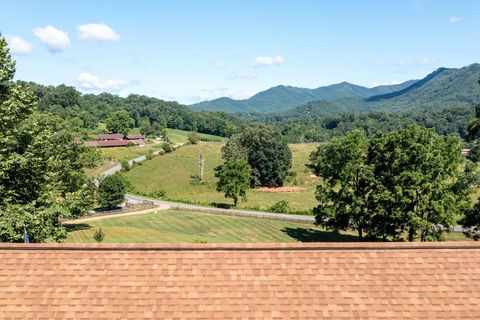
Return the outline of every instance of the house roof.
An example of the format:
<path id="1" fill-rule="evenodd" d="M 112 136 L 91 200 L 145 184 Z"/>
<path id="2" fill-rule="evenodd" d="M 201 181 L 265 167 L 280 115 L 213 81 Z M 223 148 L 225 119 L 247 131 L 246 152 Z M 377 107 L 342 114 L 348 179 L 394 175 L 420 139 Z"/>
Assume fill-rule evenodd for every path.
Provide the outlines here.
<path id="1" fill-rule="evenodd" d="M 128 136 L 127 134 L 125 138 L 128 140 L 143 140 L 144 138 L 145 137 L 141 134 L 129 134 Z"/>
<path id="2" fill-rule="evenodd" d="M 461 242 L 457 243 L 362 243 L 248 244 L 0 244 L 0 260 L 2 264 L 0 275 L 0 318 L 99 319 L 181 318 L 205 319 L 282 319 L 286 318 L 385 319 L 427 318 L 432 319 L 480 319 L 480 244 Z"/>
<path id="3" fill-rule="evenodd" d="M 124 136 L 123 134 L 99 134 L 95 137 L 97 137 L 97 140 L 121 140 L 125 137 Z"/>

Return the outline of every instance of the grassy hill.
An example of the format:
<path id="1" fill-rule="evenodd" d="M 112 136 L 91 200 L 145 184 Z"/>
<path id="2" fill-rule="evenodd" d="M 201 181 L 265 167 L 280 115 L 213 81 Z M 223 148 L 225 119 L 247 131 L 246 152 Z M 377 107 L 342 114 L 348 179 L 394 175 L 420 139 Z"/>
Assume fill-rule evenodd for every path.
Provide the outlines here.
<path id="1" fill-rule="evenodd" d="M 170 154 L 155 158 L 125 173 L 126 178 L 130 181 L 136 190 L 144 194 L 154 194 L 162 190 L 166 191 L 166 197 L 173 200 L 209 205 L 213 203 L 222 204 L 231 204 L 231 200 L 226 198 L 220 193 L 215 190 L 216 179 L 214 175 L 214 168 L 221 164 L 221 148 L 224 143 L 206 142 L 200 142 L 199 144 L 185 146 Z M 316 203 L 314 196 L 315 186 L 317 179 L 310 177 L 310 173 L 305 167 L 309 155 L 319 144 L 295 144 L 290 145 L 293 155 L 293 165 L 291 173 L 286 182 L 286 186 L 296 186 L 302 188 L 297 192 L 282 193 L 256 190 L 250 190 L 247 194 L 247 201 L 240 201 L 239 207 L 265 210 L 278 201 L 287 200 L 293 210 L 308 210 L 314 207 Z M 198 155 L 203 152 L 205 156 L 205 179 L 202 184 L 197 177 L 199 173 L 198 164 Z"/>
<path id="2" fill-rule="evenodd" d="M 254 112 L 265 113 L 280 112 L 316 100 L 333 101 L 344 98 L 365 98 L 376 95 L 389 93 L 404 89 L 416 81 L 412 80 L 398 85 L 380 86 L 372 88 L 368 88 L 344 82 L 337 84 L 311 89 L 280 85 L 261 92 L 246 100 L 236 100 L 224 97 L 210 101 L 201 102 L 190 106 L 195 110 L 203 110 L 220 111 L 234 113 L 241 113 Z"/>

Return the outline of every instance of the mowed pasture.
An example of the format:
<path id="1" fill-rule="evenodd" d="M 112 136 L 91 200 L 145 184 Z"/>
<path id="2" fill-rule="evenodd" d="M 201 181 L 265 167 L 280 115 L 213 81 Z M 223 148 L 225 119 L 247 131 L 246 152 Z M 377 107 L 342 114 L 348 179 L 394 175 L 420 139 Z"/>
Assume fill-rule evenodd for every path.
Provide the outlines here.
<path id="1" fill-rule="evenodd" d="M 68 226 L 69 233 L 66 242 L 74 243 L 95 242 L 94 237 L 95 231 L 101 228 L 105 235 L 104 242 L 123 243 L 131 242 L 198 243 L 206 242 L 211 243 L 292 242 L 342 242 L 359 241 L 355 232 L 338 232 L 328 231 L 312 225 L 274 220 L 207 214 L 166 210 L 147 214 L 107 218 L 100 220 Z M 461 233 L 446 234 L 446 241 L 464 241 L 469 240 Z"/>
<path id="2" fill-rule="evenodd" d="M 226 199 L 223 194 L 215 191 L 216 181 L 214 169 L 222 163 L 221 154 L 221 149 L 224 144 L 219 142 L 200 142 L 195 145 L 186 145 L 171 153 L 146 161 L 143 165 L 132 168 L 129 172 L 125 173 L 125 177 L 131 182 L 135 189 L 143 194 L 152 194 L 162 190 L 166 191 L 166 199 L 181 201 L 206 205 L 228 205 L 232 203 L 231 199 Z M 241 200 L 238 208 L 247 208 L 259 210 L 265 210 L 277 202 L 283 200 L 288 201 L 290 209 L 294 211 L 308 211 L 316 205 L 314 195 L 315 187 L 318 182 L 317 178 L 313 177 L 305 165 L 308 161 L 309 155 L 319 144 L 290 144 L 293 156 L 292 168 L 284 186 L 297 188 L 296 192 L 278 192 L 254 190 L 248 190 L 246 201 Z M 198 178 L 199 173 L 198 158 L 202 152 L 205 156 L 205 170 L 204 181 L 200 182 Z"/>
<path id="3" fill-rule="evenodd" d="M 215 215 L 167 210 L 143 215 L 116 217 L 69 226 L 69 234 L 66 242 L 95 242 L 94 233 L 100 227 L 105 234 L 104 242 L 124 243 L 129 242 L 176 242 L 193 243 L 197 242 L 222 243 L 279 242 L 334 241 L 357 241 L 356 236 L 323 231 L 315 226 L 282 221 L 251 218 Z"/>

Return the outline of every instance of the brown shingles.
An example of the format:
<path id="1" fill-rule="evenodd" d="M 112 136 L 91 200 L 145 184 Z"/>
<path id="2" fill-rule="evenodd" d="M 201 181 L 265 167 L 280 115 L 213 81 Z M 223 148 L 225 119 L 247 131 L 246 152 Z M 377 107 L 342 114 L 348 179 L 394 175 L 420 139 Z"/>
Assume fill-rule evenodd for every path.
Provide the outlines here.
<path id="1" fill-rule="evenodd" d="M 205 244 L 120 244 L 78 245 L 66 244 L 44 245 L 0 245 L 0 258 L 3 264 L 0 274 L 0 318 L 24 319 L 29 317 L 55 319 L 113 319 L 169 318 L 216 319 L 283 319 L 287 318 L 388 319 L 416 318 L 435 319 L 480 319 L 480 289 L 476 282 L 480 279 L 480 247 L 468 243 L 446 244 L 343 244 L 249 244 L 243 245 Z"/>

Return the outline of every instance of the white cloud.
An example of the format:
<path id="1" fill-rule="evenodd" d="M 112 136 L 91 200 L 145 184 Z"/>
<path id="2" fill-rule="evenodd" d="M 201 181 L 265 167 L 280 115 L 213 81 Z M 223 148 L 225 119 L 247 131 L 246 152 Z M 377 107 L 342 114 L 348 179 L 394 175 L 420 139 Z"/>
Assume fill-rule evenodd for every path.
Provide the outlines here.
<path id="1" fill-rule="evenodd" d="M 103 79 L 91 74 L 85 72 L 80 74 L 77 78 L 81 88 L 88 90 L 99 90 L 114 91 L 118 91 L 124 87 L 129 83 L 123 80 L 115 80 Z"/>
<path id="2" fill-rule="evenodd" d="M 219 68 L 224 68 L 224 61 L 220 60 L 216 60 L 215 63 Z"/>
<path id="3" fill-rule="evenodd" d="M 452 16 L 451 18 L 450 16 L 449 23 L 454 24 L 458 23 L 459 21 L 460 23 L 460 18 L 457 16 Z"/>
<path id="4" fill-rule="evenodd" d="M 9 37 L 7 40 L 10 50 L 13 54 L 24 55 L 31 53 L 33 46 L 29 43 L 20 37 Z"/>
<path id="5" fill-rule="evenodd" d="M 264 66 L 277 65 L 281 65 L 284 61 L 284 57 L 280 55 L 276 55 L 278 56 L 258 56 L 253 60 L 252 65 L 255 66 Z"/>
<path id="6" fill-rule="evenodd" d="M 424 58 L 422 59 L 418 61 L 417 60 L 417 65 L 424 66 L 433 65 L 437 64 L 437 60 L 435 59 L 428 58 Z"/>
<path id="7" fill-rule="evenodd" d="M 77 25 L 77 33 L 80 39 L 102 42 L 119 41 L 120 37 L 112 28 L 105 24 L 90 23 L 90 24 Z"/>
<path id="8" fill-rule="evenodd" d="M 228 75 L 224 78 L 227 80 L 245 79 L 257 79 L 258 77 L 257 73 L 235 73 Z"/>
<path id="9" fill-rule="evenodd" d="M 58 29 L 50 25 L 45 26 L 47 27 L 33 29 L 34 35 L 42 41 L 48 48 L 52 52 L 59 52 L 71 45 L 70 44 L 70 40 L 67 32 Z"/>

